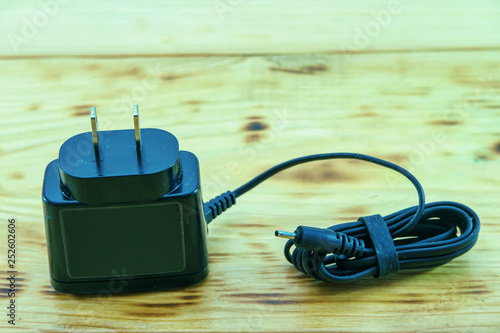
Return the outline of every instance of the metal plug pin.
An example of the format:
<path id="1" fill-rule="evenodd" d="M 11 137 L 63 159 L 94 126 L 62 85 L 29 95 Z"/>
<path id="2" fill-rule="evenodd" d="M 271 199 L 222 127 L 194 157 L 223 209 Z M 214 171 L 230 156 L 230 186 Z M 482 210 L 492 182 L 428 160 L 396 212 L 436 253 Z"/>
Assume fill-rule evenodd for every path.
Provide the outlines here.
<path id="1" fill-rule="evenodd" d="M 134 120 L 135 136 L 136 146 L 138 158 L 141 158 L 142 152 L 141 135 L 139 117 L 139 112 L 138 105 L 134 105 Z"/>
<path id="2" fill-rule="evenodd" d="M 97 161 L 101 160 L 100 159 L 99 142 L 98 123 L 97 116 L 95 107 L 91 107 L 91 121 L 93 140 L 94 149 L 96 160 Z"/>

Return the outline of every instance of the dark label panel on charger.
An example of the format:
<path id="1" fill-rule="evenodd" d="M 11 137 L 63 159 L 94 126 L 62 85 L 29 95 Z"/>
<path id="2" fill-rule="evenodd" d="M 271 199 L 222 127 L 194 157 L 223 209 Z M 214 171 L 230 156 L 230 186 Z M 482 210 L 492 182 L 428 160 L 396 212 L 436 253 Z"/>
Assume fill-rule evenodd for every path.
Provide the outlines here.
<path id="1" fill-rule="evenodd" d="M 68 275 L 72 278 L 107 278 L 121 276 L 126 276 L 130 278 L 141 275 L 173 273 L 183 271 L 186 267 L 182 210 L 181 205 L 177 203 L 156 203 L 140 205 L 96 208 L 89 207 L 65 209 L 61 211 L 61 224 Z"/>

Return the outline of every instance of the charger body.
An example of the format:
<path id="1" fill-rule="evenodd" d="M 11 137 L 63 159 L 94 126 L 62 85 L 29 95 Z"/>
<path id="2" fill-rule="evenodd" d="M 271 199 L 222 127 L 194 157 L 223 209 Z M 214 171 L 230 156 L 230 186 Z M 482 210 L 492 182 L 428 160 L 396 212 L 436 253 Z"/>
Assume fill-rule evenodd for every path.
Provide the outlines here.
<path id="1" fill-rule="evenodd" d="M 203 211 L 198 160 L 194 154 L 186 151 L 179 151 L 176 138 L 168 132 L 155 129 L 143 129 L 142 134 L 142 157 L 136 155 L 132 130 L 100 132 L 101 150 L 98 161 L 92 151 L 92 133 L 82 133 L 66 141 L 61 147 L 58 159 L 51 162 L 46 169 L 42 193 L 51 284 L 55 290 L 68 293 L 94 293 L 106 295 L 128 291 L 142 291 L 176 287 L 201 282 L 208 274 L 207 229 Z"/>

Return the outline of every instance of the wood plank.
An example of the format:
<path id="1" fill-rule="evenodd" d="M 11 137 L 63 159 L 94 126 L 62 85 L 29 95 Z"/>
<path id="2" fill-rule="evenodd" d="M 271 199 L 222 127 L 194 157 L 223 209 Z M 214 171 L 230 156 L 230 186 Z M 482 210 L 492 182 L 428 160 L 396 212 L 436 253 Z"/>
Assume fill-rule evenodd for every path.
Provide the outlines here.
<path id="1" fill-rule="evenodd" d="M 355 1 L 343 0 L 334 2 L 325 0 L 314 1 L 305 6 L 303 2 L 279 0 L 271 2 L 258 0 L 246 1 L 219 0 L 213 1 L 125 1 L 113 0 L 104 2 L 92 1 L 46 0 L 42 1 L 4 2 L 0 4 L 0 57 L 79 56 L 120 57 L 195 54 L 265 54 L 371 52 L 408 52 L 438 50 L 498 49 L 500 45 L 500 8 L 495 1 L 479 1 L 455 0 L 452 5 L 447 1 L 409 1 L 397 0 Z"/>
<path id="2" fill-rule="evenodd" d="M 0 216 L 5 220 L 16 216 L 19 226 L 19 260 L 20 282 L 18 327 L 55 332 L 72 330 L 225 331 L 387 331 L 493 332 L 500 328 L 500 267 L 498 257 L 500 232 L 498 199 L 500 155 L 499 121 L 500 109 L 500 59 L 497 52 L 480 52 L 353 55 L 347 63 L 343 55 L 108 59 L 66 59 L 4 60 L 0 62 L 1 112 L 3 124 L 0 133 Z M 428 201 L 453 200 L 472 206 L 483 220 L 480 240 L 472 251 L 442 267 L 422 272 L 405 272 L 385 280 L 368 279 L 357 284 L 333 285 L 316 282 L 295 271 L 282 256 L 283 241 L 272 236 L 275 229 L 291 230 L 301 224 L 323 227 L 373 213 L 386 214 L 417 202 L 410 185 L 374 166 L 348 162 L 315 163 L 282 173 L 240 199 L 238 205 L 211 223 L 209 242 L 211 276 L 199 285 L 172 291 L 118 295 L 108 299 L 58 294 L 50 288 L 40 193 L 45 165 L 57 156 L 58 148 L 70 136 L 90 129 L 88 114 L 90 104 L 98 107 L 102 129 L 132 128 L 131 107 L 134 102 L 141 105 L 143 126 L 167 129 L 179 138 L 181 149 L 195 152 L 201 161 L 202 185 L 206 199 L 228 189 L 232 189 L 269 167 L 289 158 L 318 152 L 351 151 L 371 154 L 401 164 L 417 175 L 427 192 Z M 0 296 L 4 305 L 7 285 L 3 279 Z M 237 170 L 228 172 L 227 162 L 239 163 Z M 0 249 L 5 249 L 6 238 L 0 237 Z M 5 317 L 0 327 L 7 328 Z"/>

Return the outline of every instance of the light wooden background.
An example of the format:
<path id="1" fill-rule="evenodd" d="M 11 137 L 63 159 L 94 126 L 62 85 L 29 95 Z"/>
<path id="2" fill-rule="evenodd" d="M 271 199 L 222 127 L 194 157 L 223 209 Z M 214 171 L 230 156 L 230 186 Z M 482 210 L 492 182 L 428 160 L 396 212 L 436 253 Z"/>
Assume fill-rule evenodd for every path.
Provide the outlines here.
<path id="1" fill-rule="evenodd" d="M 19 256 L 18 329 L 49 331 L 89 330 L 180 331 L 245 331 L 498 332 L 500 328 L 499 200 L 500 134 L 500 6 L 498 1 L 402 1 L 394 7 L 386 1 L 165 1 L 51 1 L 0 2 L 0 216 L 4 230 L 0 230 L 0 253 L 6 252 L 7 218 L 18 218 Z M 314 281 L 297 272 L 282 256 L 283 241 L 272 236 L 275 229 L 292 230 L 298 225 L 327 226 L 375 213 L 386 214 L 416 203 L 415 191 L 400 178 L 371 165 L 338 161 L 315 163 L 284 172 L 240 199 L 239 204 L 212 223 L 209 238 L 211 273 L 206 282 L 181 290 L 121 295 L 107 299 L 59 294 L 50 289 L 41 199 L 44 167 L 57 156 L 60 145 L 72 135 L 90 130 L 89 106 L 98 106 L 101 129 L 131 128 L 133 103 L 141 105 L 143 127 L 158 127 L 175 133 L 182 148 L 199 156 L 205 198 L 233 189 L 265 169 L 287 159 L 311 153 L 349 151 L 370 154 L 396 162 L 414 172 L 425 187 L 428 201 L 453 200 L 473 207 L 482 219 L 480 238 L 473 250 L 443 267 L 423 272 L 405 272 L 385 280 L 368 280 L 348 285 L 332 285 Z M 7 307 L 6 280 L 1 279 L 0 309 Z M 390 8 L 394 11 L 379 24 L 372 13 L 387 13 Z M 5 310 L 0 310 L 0 330 L 8 329 Z M 6 255 L 0 255 L 1 269 L 6 270 Z M 237 163 L 239 168 L 228 171 L 228 162 Z M 370 35 L 363 39 L 358 31 L 368 31 Z"/>

